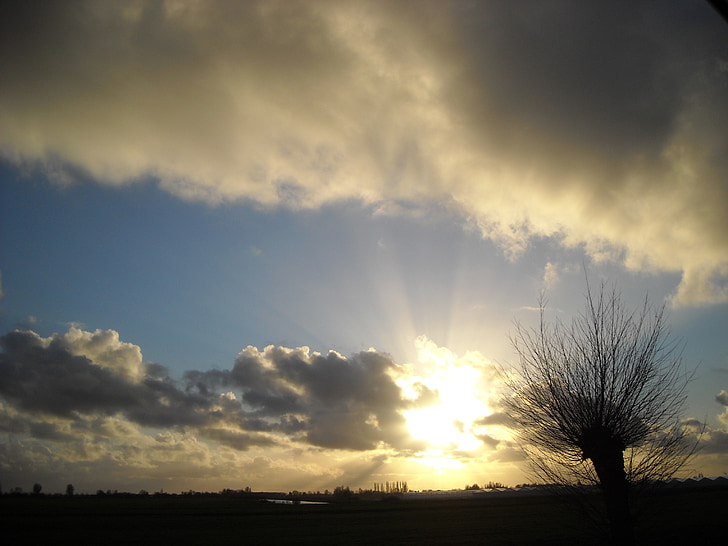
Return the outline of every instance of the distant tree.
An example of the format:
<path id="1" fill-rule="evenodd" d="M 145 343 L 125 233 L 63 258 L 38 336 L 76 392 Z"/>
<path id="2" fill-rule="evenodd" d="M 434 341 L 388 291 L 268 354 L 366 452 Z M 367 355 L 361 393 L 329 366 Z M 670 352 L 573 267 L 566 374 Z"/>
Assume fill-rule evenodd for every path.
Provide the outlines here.
<path id="1" fill-rule="evenodd" d="M 695 451 L 696 442 L 688 442 L 680 422 L 686 399 L 686 388 L 691 376 L 684 371 L 679 345 L 671 339 L 664 318 L 664 306 L 656 309 L 645 299 L 641 309 L 632 313 L 625 307 L 616 289 L 607 290 L 603 284 L 598 294 L 593 294 L 587 279 L 586 310 L 567 326 L 558 320 L 548 324 L 544 315 L 544 296 L 540 301 L 540 322 L 538 328 L 528 329 L 518 324 L 512 342 L 521 360 L 516 373 L 503 373 L 509 393 L 503 400 L 506 411 L 515 424 L 515 430 L 537 476 L 547 483 L 570 485 L 592 483 L 601 486 L 613 539 L 621 544 L 634 543 L 629 498 L 630 486 L 673 477 Z"/>
<path id="2" fill-rule="evenodd" d="M 66 493 L 65 491 L 66 496 L 70 496 L 69 497 L 74 495 L 74 487 L 73 485 L 69 483 L 66 487 Z"/>
<path id="3" fill-rule="evenodd" d="M 33 495 L 40 495 L 42 489 L 42 485 L 38 483 L 34 483 L 32 491 L 33 491 Z"/>
<path id="4" fill-rule="evenodd" d="M 334 488 L 333 496 L 340 500 L 349 500 L 353 498 L 353 494 L 348 486 L 338 486 Z"/>

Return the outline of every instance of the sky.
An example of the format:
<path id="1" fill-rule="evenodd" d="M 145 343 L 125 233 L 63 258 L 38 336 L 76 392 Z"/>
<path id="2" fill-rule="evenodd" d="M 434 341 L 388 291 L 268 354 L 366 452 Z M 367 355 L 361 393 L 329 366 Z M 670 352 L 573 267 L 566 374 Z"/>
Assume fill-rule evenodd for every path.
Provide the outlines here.
<path id="1" fill-rule="evenodd" d="M 499 408 L 500 370 L 519 363 L 510 341 L 516 324 L 536 325 L 540 292 L 546 292 L 549 317 L 568 321 L 583 309 L 586 284 L 613 283 L 631 308 L 646 298 L 665 311 L 688 370 L 694 370 L 684 417 L 706 423 L 699 454 L 687 471 L 713 476 L 728 473 L 728 25 L 705 1 L 459 1 L 18 2 L 2 7 L 0 40 L 0 483 L 5 490 L 41 483 L 46 491 L 117 489 L 122 491 L 319 490 L 405 480 L 411 489 L 458 488 L 494 480 L 512 485 L 529 481 L 526 465 Z"/>

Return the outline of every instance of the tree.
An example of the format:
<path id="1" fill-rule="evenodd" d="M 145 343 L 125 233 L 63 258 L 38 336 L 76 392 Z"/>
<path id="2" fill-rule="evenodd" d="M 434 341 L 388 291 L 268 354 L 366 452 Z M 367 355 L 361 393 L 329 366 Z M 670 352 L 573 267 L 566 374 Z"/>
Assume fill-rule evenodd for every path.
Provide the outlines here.
<path id="1" fill-rule="evenodd" d="M 547 322 L 545 315 L 545 297 L 541 297 L 539 326 L 527 328 L 518 323 L 511 341 L 519 357 L 517 373 L 503 373 L 508 394 L 503 399 L 504 408 L 512 420 L 518 437 L 538 478 L 545 482 L 566 485 L 589 483 L 600 485 L 613 539 L 621 545 L 634 542 L 629 502 L 631 486 L 667 479 L 674 475 L 694 452 L 696 443 L 686 442 L 687 433 L 680 423 L 687 395 L 686 389 L 691 376 L 683 370 L 680 345 L 672 339 L 664 317 L 664 307 L 653 308 L 646 297 L 641 308 L 633 312 L 626 308 L 619 293 L 602 285 L 597 295 L 593 294 L 587 279 L 586 310 L 567 325 L 558 320 Z"/>
<path id="2" fill-rule="evenodd" d="M 32 491 L 33 491 L 33 495 L 40 495 L 42 489 L 42 485 L 38 483 L 34 483 Z"/>
<path id="3" fill-rule="evenodd" d="M 70 497 L 74 495 L 74 487 L 71 483 L 67 484 L 65 494 Z"/>

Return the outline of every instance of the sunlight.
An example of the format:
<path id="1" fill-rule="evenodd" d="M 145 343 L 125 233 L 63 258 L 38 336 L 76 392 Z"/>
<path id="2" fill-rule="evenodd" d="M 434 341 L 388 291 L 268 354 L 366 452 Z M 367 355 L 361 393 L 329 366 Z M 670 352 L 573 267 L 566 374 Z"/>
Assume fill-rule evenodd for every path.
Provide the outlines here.
<path id="1" fill-rule="evenodd" d="M 405 413 L 408 429 L 415 438 L 427 441 L 431 448 L 423 461 L 436 460 L 441 463 L 447 452 L 474 450 L 481 446 L 481 441 L 473 434 L 472 429 L 474 420 L 490 413 L 478 388 L 478 384 L 482 377 L 482 372 L 474 358 L 459 358 L 446 348 L 439 347 L 422 335 L 416 341 L 419 351 L 419 361 L 428 366 L 426 375 L 420 381 L 429 388 L 438 392 L 441 404 L 430 407 L 412 410 Z"/>

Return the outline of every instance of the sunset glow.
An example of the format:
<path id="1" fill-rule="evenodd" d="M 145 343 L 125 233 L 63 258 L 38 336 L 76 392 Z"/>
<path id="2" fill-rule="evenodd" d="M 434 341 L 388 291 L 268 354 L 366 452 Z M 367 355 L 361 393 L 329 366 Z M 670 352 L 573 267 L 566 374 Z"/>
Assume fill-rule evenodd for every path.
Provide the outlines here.
<path id="1" fill-rule="evenodd" d="M 437 394 L 440 403 L 435 406 L 412 410 L 405 412 L 408 428 L 415 438 L 426 440 L 430 446 L 428 454 L 430 458 L 437 458 L 432 448 L 465 451 L 476 449 L 482 444 L 473 434 L 474 420 L 490 413 L 483 399 L 485 393 L 481 390 L 483 383 L 482 370 L 474 367 L 477 363 L 458 360 L 454 354 L 445 348 L 440 348 L 426 338 L 418 338 L 417 343 L 419 350 L 420 361 L 425 367 L 426 376 L 421 382 Z"/>
<path id="2" fill-rule="evenodd" d="M 501 403 L 499 371 L 510 370 L 517 358 L 509 339 L 515 324 L 535 325 L 543 292 L 555 318 L 566 321 L 581 311 L 586 280 L 615 282 L 630 304 L 646 297 L 667 309 L 688 368 L 701 363 L 689 390 L 687 424 L 708 419 L 695 469 L 709 476 L 728 472 L 728 349 L 724 330 L 728 320 L 728 99 L 728 57 L 725 24 L 706 2 L 516 2 L 339 0 L 115 2 L 49 0 L 10 3 L 0 20 L 0 480 L 4 490 L 41 483 L 47 492 L 113 490 L 320 490 L 405 480 L 415 489 L 460 487 L 489 480 L 513 484 L 528 481 L 522 455 Z"/>

